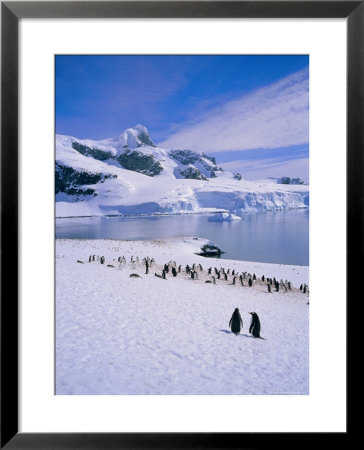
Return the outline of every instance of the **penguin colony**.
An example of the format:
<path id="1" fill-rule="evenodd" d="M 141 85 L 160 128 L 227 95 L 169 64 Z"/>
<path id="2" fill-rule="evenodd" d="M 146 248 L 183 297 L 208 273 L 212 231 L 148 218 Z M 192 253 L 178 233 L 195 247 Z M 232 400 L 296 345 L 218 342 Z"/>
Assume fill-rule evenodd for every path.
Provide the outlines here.
<path id="1" fill-rule="evenodd" d="M 282 279 L 278 280 L 274 277 L 268 277 L 264 274 L 260 277 L 245 271 L 240 273 L 233 269 L 221 267 L 211 267 L 204 269 L 201 264 L 195 264 L 185 266 L 177 265 L 176 261 L 169 261 L 161 265 L 156 263 L 154 259 L 148 256 L 141 259 L 137 256 L 131 256 L 128 262 L 125 256 L 121 256 L 106 263 L 105 255 L 90 255 L 88 259 L 88 263 L 98 263 L 110 268 L 118 270 L 130 269 L 135 270 L 143 270 L 142 274 L 147 275 L 153 275 L 163 280 L 166 280 L 177 277 L 181 277 L 214 285 L 219 284 L 250 288 L 257 287 L 269 294 L 274 293 L 286 293 L 297 290 L 292 285 L 291 281 Z M 301 284 L 299 290 L 304 294 L 309 294 L 309 288 L 307 284 Z M 143 278 L 139 275 L 133 272 L 129 277 L 136 278 Z M 79 264 L 85 261 L 77 260 Z"/>
<path id="2" fill-rule="evenodd" d="M 144 257 L 141 261 L 138 256 L 131 256 L 128 263 L 125 256 L 121 256 L 105 264 L 106 260 L 104 256 L 94 255 L 90 255 L 88 259 L 88 263 L 98 263 L 110 268 L 118 270 L 131 269 L 143 269 L 145 275 L 149 275 L 152 268 L 155 277 L 165 280 L 179 276 L 188 279 L 216 285 L 218 280 L 219 284 L 250 288 L 254 286 L 264 288 L 266 285 L 267 293 L 272 293 L 276 292 L 285 293 L 299 289 L 294 289 L 290 281 L 282 279 L 278 281 L 275 277 L 271 278 L 263 274 L 260 278 L 254 273 L 242 272 L 240 273 L 233 269 L 221 267 L 210 267 L 205 271 L 201 264 L 188 264 L 184 267 L 181 265 L 177 265 L 176 261 L 170 261 L 161 265 L 156 264 L 154 258 Z M 238 308 L 236 308 L 233 313 L 229 322 L 229 326 L 232 332 L 237 336 L 243 328 L 243 321 Z M 248 312 L 252 317 L 249 333 L 255 338 L 265 339 L 260 335 L 261 329 L 260 318 L 256 312 Z M 309 294 L 309 288 L 307 284 L 301 284 L 299 290 L 304 294 Z M 129 274 L 129 278 L 144 278 L 137 273 L 133 272 Z M 81 260 L 77 260 L 77 263 L 85 263 Z"/>

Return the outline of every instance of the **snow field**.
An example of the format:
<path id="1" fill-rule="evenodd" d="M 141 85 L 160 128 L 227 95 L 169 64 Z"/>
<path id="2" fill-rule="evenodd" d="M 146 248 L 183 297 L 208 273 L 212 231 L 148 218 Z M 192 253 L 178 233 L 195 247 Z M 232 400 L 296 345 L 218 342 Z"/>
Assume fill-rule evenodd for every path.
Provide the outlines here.
<path id="1" fill-rule="evenodd" d="M 299 292 L 299 284 L 308 282 L 308 268 L 206 258 L 192 254 L 207 240 L 175 238 L 155 241 L 56 240 L 56 394 L 308 394 L 308 296 Z M 258 282 L 251 288 L 231 284 L 231 276 L 228 282 L 218 280 L 216 285 L 205 283 L 209 266 L 223 267 L 268 276 L 291 280 L 295 289 L 286 293 L 267 293 L 266 284 Z M 162 265 L 172 259 L 181 265 L 199 263 L 203 266 L 203 274 L 198 270 L 199 280 L 193 280 L 183 272 L 174 278 L 168 273 L 166 281 L 154 276 L 155 272 L 160 274 Z M 232 312 L 237 306 L 240 310 L 244 324 L 243 332 L 237 337 L 230 332 L 228 325 Z M 262 325 L 261 335 L 267 340 L 255 339 L 248 332 L 250 321 L 249 311 L 257 311 Z M 141 259 L 145 256 L 155 257 L 156 263 L 145 276 L 145 268 L 141 264 L 131 267 L 129 261 L 132 254 Z M 105 264 L 87 262 L 90 254 L 105 255 Z M 119 263 L 112 261 L 124 254 L 128 264 L 121 270 L 117 269 Z M 130 273 L 137 273 L 143 278 L 130 278 Z M 113 263 L 117 268 L 106 267 Z M 86 261 L 82 265 L 77 260 Z"/>

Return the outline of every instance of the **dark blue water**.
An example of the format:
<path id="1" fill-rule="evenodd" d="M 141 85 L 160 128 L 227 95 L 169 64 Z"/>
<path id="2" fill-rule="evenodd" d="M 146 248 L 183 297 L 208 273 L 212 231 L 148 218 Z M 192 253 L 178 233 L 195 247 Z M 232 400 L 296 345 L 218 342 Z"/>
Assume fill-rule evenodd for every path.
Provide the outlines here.
<path id="1" fill-rule="evenodd" d="M 208 222 L 208 215 L 183 215 L 135 217 L 76 218 L 56 219 L 56 238 L 111 239 L 136 240 L 153 239 L 180 236 L 202 237 L 214 241 L 225 252 L 221 258 L 284 264 L 309 265 L 309 210 L 289 210 L 288 211 L 270 212 L 255 214 L 245 214 L 241 221 L 225 222 Z"/>

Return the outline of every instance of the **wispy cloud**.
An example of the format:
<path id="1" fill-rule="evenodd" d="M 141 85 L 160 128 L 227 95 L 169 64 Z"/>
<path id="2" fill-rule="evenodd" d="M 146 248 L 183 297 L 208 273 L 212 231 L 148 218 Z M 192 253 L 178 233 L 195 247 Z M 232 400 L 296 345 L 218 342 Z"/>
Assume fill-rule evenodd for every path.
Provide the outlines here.
<path id="1" fill-rule="evenodd" d="M 275 83 L 256 90 L 235 100 L 227 102 L 219 107 L 215 107 L 201 116 L 195 117 L 193 122 L 186 123 L 164 141 L 159 143 L 159 147 L 172 148 L 187 148 L 199 151 L 219 152 L 229 150 L 238 151 L 258 148 L 263 149 L 286 147 L 308 143 L 308 135 L 309 81 L 308 68 L 284 78 Z"/>
<path id="2" fill-rule="evenodd" d="M 249 180 L 260 179 L 271 177 L 275 177 L 279 178 L 284 176 L 295 177 L 299 177 L 308 184 L 309 178 L 309 162 L 308 158 L 303 158 L 288 160 L 281 160 L 278 158 L 271 158 L 273 159 L 259 160 L 241 160 L 218 164 L 225 170 L 235 172 L 233 173 L 239 172 L 244 178 Z"/>

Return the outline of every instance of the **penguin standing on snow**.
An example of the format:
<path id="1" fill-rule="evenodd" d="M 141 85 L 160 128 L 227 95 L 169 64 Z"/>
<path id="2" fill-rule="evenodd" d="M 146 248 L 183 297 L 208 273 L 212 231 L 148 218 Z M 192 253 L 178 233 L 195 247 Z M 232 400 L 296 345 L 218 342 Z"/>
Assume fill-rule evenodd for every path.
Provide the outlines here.
<path id="1" fill-rule="evenodd" d="M 267 283 L 268 291 L 270 294 L 271 292 L 271 287 L 269 283 Z"/>
<path id="2" fill-rule="evenodd" d="M 229 327 L 231 327 L 231 331 L 236 334 L 236 337 L 240 332 L 240 331 L 243 327 L 243 322 L 238 308 L 236 308 L 233 313 L 229 323 Z"/>
<path id="3" fill-rule="evenodd" d="M 256 338 L 258 338 L 265 339 L 260 336 L 260 334 L 261 326 L 259 317 L 256 312 L 250 312 L 249 314 L 253 315 L 252 316 L 252 320 L 251 324 L 249 328 L 249 332 Z"/>

